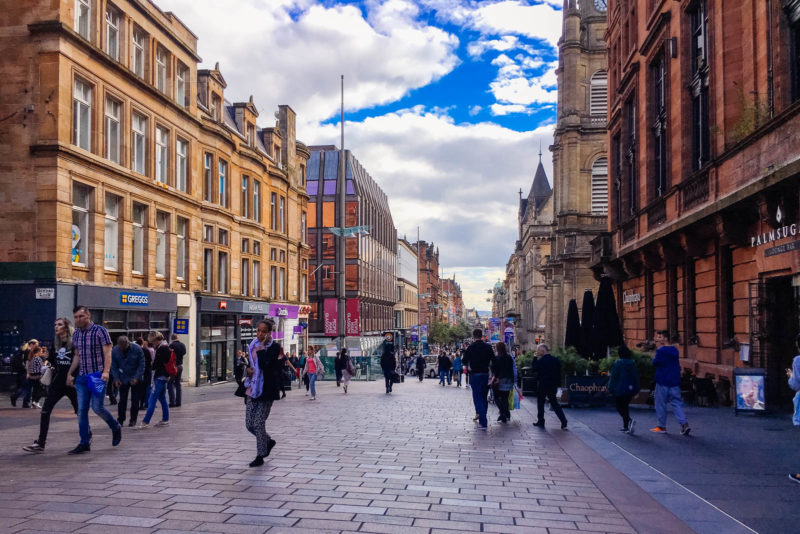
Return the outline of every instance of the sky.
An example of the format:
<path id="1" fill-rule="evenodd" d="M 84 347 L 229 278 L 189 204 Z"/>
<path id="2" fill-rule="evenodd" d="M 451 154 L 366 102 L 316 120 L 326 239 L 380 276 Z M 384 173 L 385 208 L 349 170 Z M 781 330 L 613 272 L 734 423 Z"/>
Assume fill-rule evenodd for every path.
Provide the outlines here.
<path id="1" fill-rule="evenodd" d="M 505 266 L 517 238 L 517 212 L 520 188 L 527 197 L 539 159 L 540 145 L 547 176 L 553 175 L 549 150 L 555 121 L 557 44 L 561 31 L 561 0 L 371 0 L 349 1 L 313 0 L 154 0 L 163 11 L 171 11 L 197 35 L 202 68 L 212 68 L 217 61 L 228 85 L 224 96 L 231 102 L 247 100 L 251 94 L 260 113 L 259 126 L 272 126 L 278 105 L 287 104 L 298 113 L 297 138 L 308 145 L 340 144 L 340 75 L 344 75 L 345 145 L 386 192 L 398 234 L 414 242 L 419 226 L 421 239 L 438 245 L 443 275 L 457 277 L 467 306 L 490 310 L 486 291 L 504 276 Z"/>

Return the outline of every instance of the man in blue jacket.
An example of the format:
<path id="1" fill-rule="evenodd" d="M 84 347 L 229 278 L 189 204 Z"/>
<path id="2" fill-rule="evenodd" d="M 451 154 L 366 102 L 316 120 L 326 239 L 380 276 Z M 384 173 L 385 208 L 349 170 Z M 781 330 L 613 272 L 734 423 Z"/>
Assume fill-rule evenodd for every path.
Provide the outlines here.
<path id="1" fill-rule="evenodd" d="M 121 426 L 125 423 L 128 395 L 131 391 L 130 427 L 135 427 L 140 404 L 138 383 L 142 381 L 144 372 L 145 363 L 143 349 L 135 343 L 131 344 L 127 336 L 120 336 L 117 340 L 116 346 L 112 349 L 111 377 L 119 391 L 118 414 L 117 420 Z"/>
<path id="2" fill-rule="evenodd" d="M 667 403 L 672 405 L 674 414 L 680 425 L 682 435 L 689 435 L 691 430 L 683 410 L 680 387 L 681 381 L 681 372 L 679 360 L 679 352 L 676 346 L 667 344 L 668 332 L 664 331 L 657 331 L 655 339 L 657 348 L 653 363 L 655 370 L 655 377 L 656 387 L 654 399 L 658 421 L 658 425 L 650 430 L 655 433 L 666 433 Z"/>

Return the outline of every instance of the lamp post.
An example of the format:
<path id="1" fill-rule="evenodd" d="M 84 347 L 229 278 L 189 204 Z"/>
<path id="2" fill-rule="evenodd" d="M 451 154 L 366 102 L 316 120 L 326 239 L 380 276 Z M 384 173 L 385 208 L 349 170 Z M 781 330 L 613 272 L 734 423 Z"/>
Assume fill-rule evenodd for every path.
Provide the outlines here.
<path id="1" fill-rule="evenodd" d="M 345 235 L 346 217 L 345 211 L 346 201 L 346 171 L 344 141 L 344 105 L 343 90 L 344 86 L 343 75 L 341 75 L 341 113 L 340 120 L 341 134 L 337 180 L 338 193 L 336 199 L 336 209 L 338 213 L 339 231 L 336 238 L 336 258 L 337 262 L 336 272 L 336 293 L 338 308 L 338 329 L 337 348 L 340 352 L 345 346 L 346 328 L 346 304 L 345 281 L 346 259 Z"/>

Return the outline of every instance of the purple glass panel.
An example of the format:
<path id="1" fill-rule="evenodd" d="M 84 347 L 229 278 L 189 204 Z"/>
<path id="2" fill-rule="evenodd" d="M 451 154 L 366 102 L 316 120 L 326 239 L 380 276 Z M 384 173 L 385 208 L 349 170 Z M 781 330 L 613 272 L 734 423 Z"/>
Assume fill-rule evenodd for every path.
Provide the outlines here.
<path id="1" fill-rule="evenodd" d="M 323 194 L 326 195 L 335 195 L 336 193 L 336 181 L 330 180 L 324 182 L 324 189 Z"/>
<path id="2" fill-rule="evenodd" d="M 318 186 L 319 182 L 317 181 L 308 181 L 307 184 L 307 192 L 309 196 L 316 196 L 318 191 Z"/>
<path id="3" fill-rule="evenodd" d="M 353 181 L 351 180 L 347 180 L 346 193 L 348 195 L 355 195 Z"/>

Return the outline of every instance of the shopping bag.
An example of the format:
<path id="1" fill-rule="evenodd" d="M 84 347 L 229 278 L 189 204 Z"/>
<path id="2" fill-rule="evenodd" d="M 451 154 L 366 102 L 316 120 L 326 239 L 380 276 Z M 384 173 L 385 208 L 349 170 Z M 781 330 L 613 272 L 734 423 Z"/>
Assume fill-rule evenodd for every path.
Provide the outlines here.
<path id="1" fill-rule="evenodd" d="M 514 404 L 515 396 L 513 388 L 510 392 L 509 390 L 508 399 L 509 412 L 510 411 L 515 409 L 515 402 Z M 520 408 L 516 405 L 516 409 Z"/>
<path id="2" fill-rule="evenodd" d="M 92 394 L 98 396 L 102 398 L 105 392 L 106 382 L 102 380 L 102 372 L 96 372 L 98 373 L 87 374 L 88 383 L 88 387 Z"/>
<path id="3" fill-rule="evenodd" d="M 520 401 L 524 400 L 524 397 L 522 393 L 519 388 L 515 385 L 514 389 Z"/>
<path id="4" fill-rule="evenodd" d="M 513 405 L 515 409 L 520 409 L 520 396 L 517 389 L 515 388 L 512 392 L 514 397 L 513 401 Z"/>

